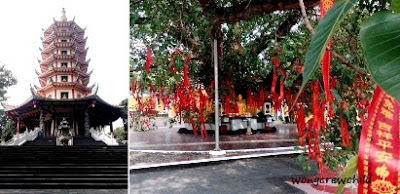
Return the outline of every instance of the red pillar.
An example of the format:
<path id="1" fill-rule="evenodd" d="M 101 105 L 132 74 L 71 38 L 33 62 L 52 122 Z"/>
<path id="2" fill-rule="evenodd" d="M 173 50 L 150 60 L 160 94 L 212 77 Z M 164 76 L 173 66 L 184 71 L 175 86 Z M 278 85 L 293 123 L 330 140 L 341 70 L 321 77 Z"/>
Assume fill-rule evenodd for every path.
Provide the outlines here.
<path id="1" fill-rule="evenodd" d="M 72 96 L 73 100 L 75 95 L 74 94 L 74 89 L 72 89 Z"/>
<path id="2" fill-rule="evenodd" d="M 17 121 L 17 134 L 21 133 L 20 132 L 20 116 L 18 116 Z"/>

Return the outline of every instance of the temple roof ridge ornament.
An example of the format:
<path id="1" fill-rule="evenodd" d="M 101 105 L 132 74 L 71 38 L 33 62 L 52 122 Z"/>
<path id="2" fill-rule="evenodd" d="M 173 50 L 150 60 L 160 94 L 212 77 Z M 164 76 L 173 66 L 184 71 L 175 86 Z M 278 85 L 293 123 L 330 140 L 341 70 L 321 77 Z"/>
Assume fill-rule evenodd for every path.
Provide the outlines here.
<path id="1" fill-rule="evenodd" d="M 30 83 L 30 90 L 33 97 L 35 94 L 35 90 Z"/>
<path id="2" fill-rule="evenodd" d="M 72 20 L 73 22 L 75 19 L 75 15 Z M 76 26 L 72 27 L 75 28 L 75 27 Z"/>
<path id="3" fill-rule="evenodd" d="M 61 14 L 62 13 L 61 17 L 61 21 L 64 22 L 68 21 L 67 20 L 65 8 L 62 8 Z"/>
<path id="4" fill-rule="evenodd" d="M 35 72 L 39 77 L 41 75 L 35 68 Z"/>
<path id="5" fill-rule="evenodd" d="M 99 87 L 97 83 L 96 86 L 94 94 L 97 95 L 97 94 Z"/>
<path id="6" fill-rule="evenodd" d="M 10 105 L 2 102 L 0 103 L 2 107 L 6 110 L 10 110 L 15 108 L 18 107 L 14 105 Z"/>

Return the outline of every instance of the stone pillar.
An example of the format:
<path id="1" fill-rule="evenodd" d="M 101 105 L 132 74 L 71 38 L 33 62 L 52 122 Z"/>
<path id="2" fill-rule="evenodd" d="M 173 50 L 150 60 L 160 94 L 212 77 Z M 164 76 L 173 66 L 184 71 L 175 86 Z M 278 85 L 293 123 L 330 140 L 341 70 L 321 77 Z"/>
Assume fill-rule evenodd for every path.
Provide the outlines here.
<path id="1" fill-rule="evenodd" d="M 55 110 L 54 111 L 54 127 L 51 132 L 51 136 L 55 136 L 55 134 L 57 130 L 58 123 L 57 122 L 57 114 Z"/>
<path id="2" fill-rule="evenodd" d="M 44 132 L 44 113 L 43 109 L 40 109 L 39 124 L 40 132 L 41 130 L 43 135 Z"/>
<path id="3" fill-rule="evenodd" d="M 113 126 L 111 121 L 109 125 L 110 125 L 110 133 L 113 134 Z"/>
<path id="4" fill-rule="evenodd" d="M 84 134 L 84 136 L 89 136 L 90 125 L 90 121 L 89 116 L 88 109 L 85 109 L 84 118 L 84 131 L 85 129 Z"/>

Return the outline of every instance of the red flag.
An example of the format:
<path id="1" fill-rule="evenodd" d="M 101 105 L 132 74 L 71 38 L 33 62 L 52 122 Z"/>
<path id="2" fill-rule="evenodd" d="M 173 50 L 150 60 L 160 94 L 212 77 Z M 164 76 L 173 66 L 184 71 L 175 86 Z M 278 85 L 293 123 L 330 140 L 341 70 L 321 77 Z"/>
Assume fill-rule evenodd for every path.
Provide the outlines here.
<path id="1" fill-rule="evenodd" d="M 148 48 L 146 51 L 146 62 L 145 71 L 148 72 L 150 71 L 150 67 L 153 62 L 150 49 Z"/>

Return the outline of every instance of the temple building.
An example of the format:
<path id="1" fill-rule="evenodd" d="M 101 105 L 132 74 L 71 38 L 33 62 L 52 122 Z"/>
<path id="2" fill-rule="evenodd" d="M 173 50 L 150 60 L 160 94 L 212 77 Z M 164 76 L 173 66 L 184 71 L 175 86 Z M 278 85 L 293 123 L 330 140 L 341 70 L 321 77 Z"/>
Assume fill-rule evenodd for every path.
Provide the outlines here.
<path id="1" fill-rule="evenodd" d="M 42 136 L 57 136 L 69 134 L 71 136 L 90 136 L 90 128 L 102 127 L 109 125 L 112 134 L 112 122 L 117 120 L 121 115 L 121 107 L 110 105 L 99 97 L 95 85 L 89 86 L 90 76 L 93 71 L 88 71 L 88 67 L 90 60 L 86 60 L 88 48 L 86 46 L 85 29 L 81 28 L 74 20 L 68 20 L 63 8 L 60 20 L 54 19 L 54 23 L 47 28 L 43 30 L 44 35 L 42 39 L 41 58 L 39 67 L 41 71 L 36 71 L 40 85 L 35 85 L 31 86 L 31 92 L 32 96 L 26 101 L 20 105 L 15 107 L 3 105 L 6 109 L 6 116 L 14 120 L 17 124 L 17 133 L 21 133 L 27 130 L 40 129 Z M 70 128 L 66 131 L 62 132 L 65 128 Z"/>

